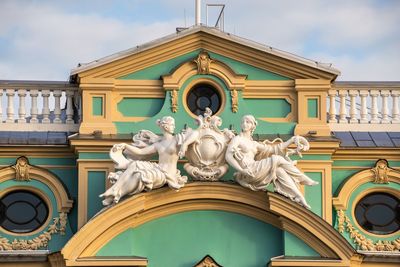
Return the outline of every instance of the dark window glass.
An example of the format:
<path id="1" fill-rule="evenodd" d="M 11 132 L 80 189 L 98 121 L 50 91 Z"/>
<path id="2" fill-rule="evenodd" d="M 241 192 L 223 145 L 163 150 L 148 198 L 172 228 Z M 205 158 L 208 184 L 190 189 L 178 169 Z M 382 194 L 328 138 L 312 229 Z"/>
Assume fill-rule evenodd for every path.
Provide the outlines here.
<path id="1" fill-rule="evenodd" d="M 34 231 L 44 224 L 48 217 L 49 211 L 45 202 L 37 195 L 29 191 L 24 191 L 14 191 L 7 194 L 0 200 L 0 225 L 7 230 L 16 233 L 26 233 Z"/>
<path id="2" fill-rule="evenodd" d="M 207 84 L 198 84 L 190 90 L 188 94 L 186 99 L 188 107 L 193 114 L 198 115 L 203 115 L 207 107 L 211 109 L 213 114 L 217 113 L 221 106 L 221 97 L 218 92 L 215 88 Z"/>
<path id="3" fill-rule="evenodd" d="M 383 193 L 372 193 L 367 195 L 358 202 L 355 209 L 355 216 L 357 221 L 362 228 L 371 233 L 384 235 L 385 234 L 390 234 L 400 230 L 400 201 L 395 197 L 389 194 Z"/>

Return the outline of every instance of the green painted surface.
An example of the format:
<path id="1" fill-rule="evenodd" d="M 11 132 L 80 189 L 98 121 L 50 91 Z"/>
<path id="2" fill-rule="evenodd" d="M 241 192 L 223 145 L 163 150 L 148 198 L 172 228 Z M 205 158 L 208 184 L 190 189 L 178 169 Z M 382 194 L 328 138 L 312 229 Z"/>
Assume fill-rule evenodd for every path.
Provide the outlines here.
<path id="1" fill-rule="evenodd" d="M 284 99 L 244 99 L 244 102 L 247 106 L 251 114 L 256 117 L 267 118 L 285 118 L 291 111 L 291 105 Z"/>
<path id="2" fill-rule="evenodd" d="M 287 256 L 302 256 L 319 257 L 319 254 L 313 249 L 306 244 L 301 240 L 294 235 L 289 232 L 284 231 L 286 232 L 282 233 L 284 234 L 284 255 Z"/>
<path id="3" fill-rule="evenodd" d="M 53 193 L 47 185 L 37 180 L 33 179 L 29 181 L 23 181 L 19 182 L 12 180 L 8 180 L 4 182 L 0 183 L 0 191 L 17 186 L 22 186 L 28 188 L 34 188 L 44 193 L 49 199 L 51 203 L 52 207 L 52 213 L 48 215 L 51 218 L 55 218 L 59 216 L 57 209 L 56 199 Z M 72 236 L 72 233 L 69 221 L 70 218 L 68 216 L 68 222 L 66 226 L 66 234 L 64 235 L 56 234 L 52 235 L 51 239 L 48 246 L 41 249 L 47 249 L 51 252 L 59 251 Z M 12 240 L 16 239 L 21 240 L 30 240 L 37 237 L 45 231 L 46 231 L 48 226 L 54 221 L 50 220 L 46 227 L 42 231 L 38 233 L 33 235 L 19 236 L 10 235 L 5 233 L 0 230 L 0 238 L 3 237 Z"/>
<path id="4" fill-rule="evenodd" d="M 344 183 L 346 179 L 347 179 L 358 172 L 360 171 L 358 170 L 332 170 L 332 192 L 333 196 L 338 196 L 340 188 Z"/>
<path id="5" fill-rule="evenodd" d="M 270 225 L 249 217 L 234 213 L 204 210 L 179 213 L 160 218 L 133 229 L 129 229 L 122 233 L 107 244 L 98 252 L 96 256 L 140 256 L 147 257 L 149 261 L 149 266 L 171 266 L 182 267 L 193 266 L 207 254 L 211 255 L 220 265 L 233 267 L 254 266 L 266 266 L 271 257 L 283 255 L 282 231 Z"/>
<path id="6" fill-rule="evenodd" d="M 347 166 L 366 167 L 374 167 L 377 160 L 368 160 L 362 161 L 344 160 L 336 160 L 333 162 L 333 166 Z M 400 167 L 400 161 L 388 161 L 389 166 L 392 167 Z"/>
<path id="7" fill-rule="evenodd" d="M 106 173 L 103 171 L 89 171 L 88 174 L 88 182 L 87 205 L 87 218 L 89 219 L 92 217 L 103 208 L 99 195 L 105 191 L 105 185 Z"/>
<path id="8" fill-rule="evenodd" d="M 167 75 L 173 72 L 179 65 L 188 61 L 193 60 L 197 57 L 200 50 L 196 50 L 186 54 L 166 61 L 146 68 L 127 75 L 123 76 L 117 79 L 155 80 L 159 80 L 163 75 Z M 215 53 L 209 52 L 211 58 L 218 60 L 224 63 L 230 67 L 238 74 L 242 74 L 247 75 L 247 80 L 292 80 L 288 78 L 268 71 L 266 71 L 261 69 L 245 63 L 237 61 L 232 59 Z"/>
<path id="9" fill-rule="evenodd" d="M 92 97 L 92 115 L 95 116 L 102 116 L 103 114 L 103 98 L 101 97 Z"/>
<path id="10" fill-rule="evenodd" d="M 302 157 L 301 157 L 297 155 L 290 156 L 291 159 L 296 160 L 327 160 L 331 160 L 331 156 L 330 155 L 326 155 L 322 154 L 318 155 L 315 154 L 305 155 L 303 153 Z"/>
<path id="11" fill-rule="evenodd" d="M 308 117 L 311 118 L 318 118 L 318 99 L 308 99 L 307 101 L 308 113 Z"/>
<path id="12" fill-rule="evenodd" d="M 98 152 L 94 153 L 90 152 L 81 152 L 83 153 L 79 153 L 79 159 L 110 159 L 109 153 L 102 153 Z"/>
<path id="13" fill-rule="evenodd" d="M 306 172 L 305 174 L 308 176 L 313 180 L 318 182 L 320 184 L 313 186 L 305 186 L 305 195 L 307 203 L 311 206 L 311 211 L 312 211 L 316 214 L 321 217 L 323 208 L 322 205 L 322 173 L 318 172 Z"/>
<path id="14" fill-rule="evenodd" d="M 162 107 L 164 102 L 164 98 L 125 98 L 119 102 L 117 106 L 117 110 L 122 114 L 127 117 L 131 116 L 136 117 L 151 117 L 155 115 L 160 111 Z"/>
<path id="15" fill-rule="evenodd" d="M 160 133 L 160 130 L 156 124 L 156 120 L 164 116 L 171 116 L 175 118 L 176 126 L 175 132 L 180 132 L 186 124 L 188 127 L 197 128 L 194 118 L 189 115 L 186 111 L 183 104 L 183 91 L 191 89 L 187 86 L 193 81 L 200 78 L 207 78 L 216 82 L 223 88 L 225 96 L 227 100 L 224 107 L 222 107 L 222 111 L 219 115 L 223 122 L 222 128 L 231 128 L 239 132 L 240 130 L 240 123 L 241 119 L 244 115 L 251 114 L 251 111 L 241 97 L 241 92 L 238 92 L 239 96 L 239 109 L 237 113 L 232 113 L 232 105 L 230 99 L 230 93 L 224 83 L 217 77 L 209 75 L 194 75 L 186 80 L 179 91 L 179 102 L 177 113 L 172 113 L 170 105 L 171 101 L 170 94 L 166 94 L 163 106 L 158 114 L 146 120 L 139 122 L 114 122 L 118 133 L 137 133 L 139 130 L 144 129 L 150 130 L 156 133 Z M 259 133 L 266 134 L 274 134 L 278 133 L 283 134 L 293 134 L 295 123 L 272 123 L 259 120 L 255 134 Z"/>
<path id="16" fill-rule="evenodd" d="M 247 80 L 292 80 L 289 78 L 285 77 L 278 74 L 267 71 L 261 69 L 245 63 L 237 61 L 233 59 L 214 53 L 210 52 L 210 56 L 212 59 L 216 59 L 224 63 L 230 67 L 238 74 L 243 74 L 247 75 Z"/>

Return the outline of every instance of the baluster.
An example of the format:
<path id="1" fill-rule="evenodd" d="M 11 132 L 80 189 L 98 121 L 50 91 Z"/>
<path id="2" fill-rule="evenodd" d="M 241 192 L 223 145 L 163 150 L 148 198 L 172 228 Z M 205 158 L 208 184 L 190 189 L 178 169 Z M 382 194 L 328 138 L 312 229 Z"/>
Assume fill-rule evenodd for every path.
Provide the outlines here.
<path id="1" fill-rule="evenodd" d="M 361 105 L 360 118 L 360 122 L 361 124 L 365 124 L 369 122 L 367 117 L 368 113 L 367 106 L 367 102 L 368 90 L 360 90 L 360 92 L 359 94 L 361 98 Z"/>
<path id="2" fill-rule="evenodd" d="M 53 95 L 55 98 L 55 107 L 54 112 L 55 118 L 53 122 L 58 124 L 62 122 L 61 119 L 61 111 L 60 102 L 60 98 L 62 94 L 62 91 L 60 90 L 54 90 Z"/>
<path id="3" fill-rule="evenodd" d="M 392 114 L 392 122 L 393 124 L 397 124 L 400 123 L 399 110 L 399 95 L 400 91 L 398 91 L 392 90 L 391 93 L 393 101 Z"/>
<path id="4" fill-rule="evenodd" d="M 38 123 L 38 117 L 37 119 L 38 113 L 37 100 L 38 94 L 38 90 L 34 89 L 35 90 L 30 90 L 31 102 L 31 116 L 30 123 L 34 124 Z"/>
<path id="5" fill-rule="evenodd" d="M 48 124 L 50 123 L 49 114 L 50 114 L 49 103 L 50 90 L 42 90 L 43 104 L 42 114 L 43 118 L 42 121 L 43 124 Z"/>
<path id="6" fill-rule="evenodd" d="M 382 124 L 386 124 L 390 123 L 389 116 L 388 99 L 388 97 L 390 94 L 389 90 L 383 90 L 381 91 L 382 103 L 382 118 L 381 122 Z"/>
<path id="7" fill-rule="evenodd" d="M 349 90 L 350 102 L 350 123 L 358 123 L 357 115 L 356 102 L 356 97 L 358 94 L 358 90 Z"/>
<path id="8" fill-rule="evenodd" d="M 337 92 L 337 90 L 329 90 L 328 93 L 330 103 L 329 114 L 329 122 L 332 123 L 337 123 L 336 114 L 336 105 L 335 100 Z"/>
<path id="9" fill-rule="evenodd" d="M 19 122 L 17 123 L 26 123 L 26 117 L 25 119 L 26 113 L 25 104 L 26 90 L 24 89 L 19 89 L 18 88 L 17 93 L 19 97 L 19 104 L 18 113 L 19 117 L 17 121 Z"/>
<path id="10" fill-rule="evenodd" d="M 7 100 L 7 117 L 6 122 L 10 123 L 14 123 L 14 103 L 13 99 L 15 94 L 15 90 L 13 89 L 8 89 L 6 90 Z"/>
<path id="11" fill-rule="evenodd" d="M 339 123 L 348 123 L 347 118 L 346 102 L 347 90 L 339 90 L 340 103 L 339 118 Z"/>
<path id="12" fill-rule="evenodd" d="M 377 98 L 379 95 L 379 91 L 377 90 L 372 90 L 370 91 L 371 99 L 371 119 L 370 123 L 378 123 L 380 122 L 378 116 L 378 111 Z"/>
<path id="13" fill-rule="evenodd" d="M 73 104 L 72 97 L 74 96 L 74 92 L 70 90 L 67 90 L 66 93 L 67 100 L 66 105 L 67 103 L 66 112 L 67 117 L 66 122 L 68 124 L 72 124 L 74 123 L 73 118 Z"/>
<path id="14" fill-rule="evenodd" d="M 3 89 L 0 89 L 0 123 L 3 123 L 3 118 L 2 101 L 3 93 Z"/>

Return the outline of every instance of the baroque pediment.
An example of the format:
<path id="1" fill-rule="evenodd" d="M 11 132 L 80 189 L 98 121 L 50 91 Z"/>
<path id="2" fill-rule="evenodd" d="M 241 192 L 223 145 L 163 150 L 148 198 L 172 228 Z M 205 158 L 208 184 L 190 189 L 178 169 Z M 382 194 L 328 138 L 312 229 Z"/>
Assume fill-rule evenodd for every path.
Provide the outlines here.
<path id="1" fill-rule="evenodd" d="M 247 64 L 263 70 L 268 71 L 292 79 L 325 79 L 334 80 L 340 72 L 329 66 L 309 60 L 263 45 L 226 33 L 216 29 L 203 26 L 196 26 L 183 31 L 115 54 L 86 64 L 82 64 L 71 71 L 72 77 L 76 75 L 78 79 L 87 77 L 96 78 L 117 78 L 175 58 L 189 53 L 194 51 L 203 49 Z"/>

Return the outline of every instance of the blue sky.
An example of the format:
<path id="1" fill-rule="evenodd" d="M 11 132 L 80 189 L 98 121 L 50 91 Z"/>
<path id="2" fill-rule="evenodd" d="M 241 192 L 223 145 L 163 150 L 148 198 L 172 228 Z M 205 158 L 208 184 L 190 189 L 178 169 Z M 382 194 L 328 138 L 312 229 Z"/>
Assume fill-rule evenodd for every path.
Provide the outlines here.
<path id="1" fill-rule="evenodd" d="M 67 0 L 63 1 L 51 0 L 0 0 L 0 79 L 51 80 L 67 80 L 71 69 L 81 62 L 89 62 L 116 52 L 130 48 L 174 32 L 176 27 L 194 25 L 194 0 L 151 0 Z M 400 80 L 400 10 L 400 1 L 370 0 L 279 0 L 203 0 L 202 20 L 205 24 L 205 3 L 226 3 L 225 16 L 225 31 L 313 60 L 331 63 L 343 73 L 337 80 L 358 80 L 393 81 Z"/>

